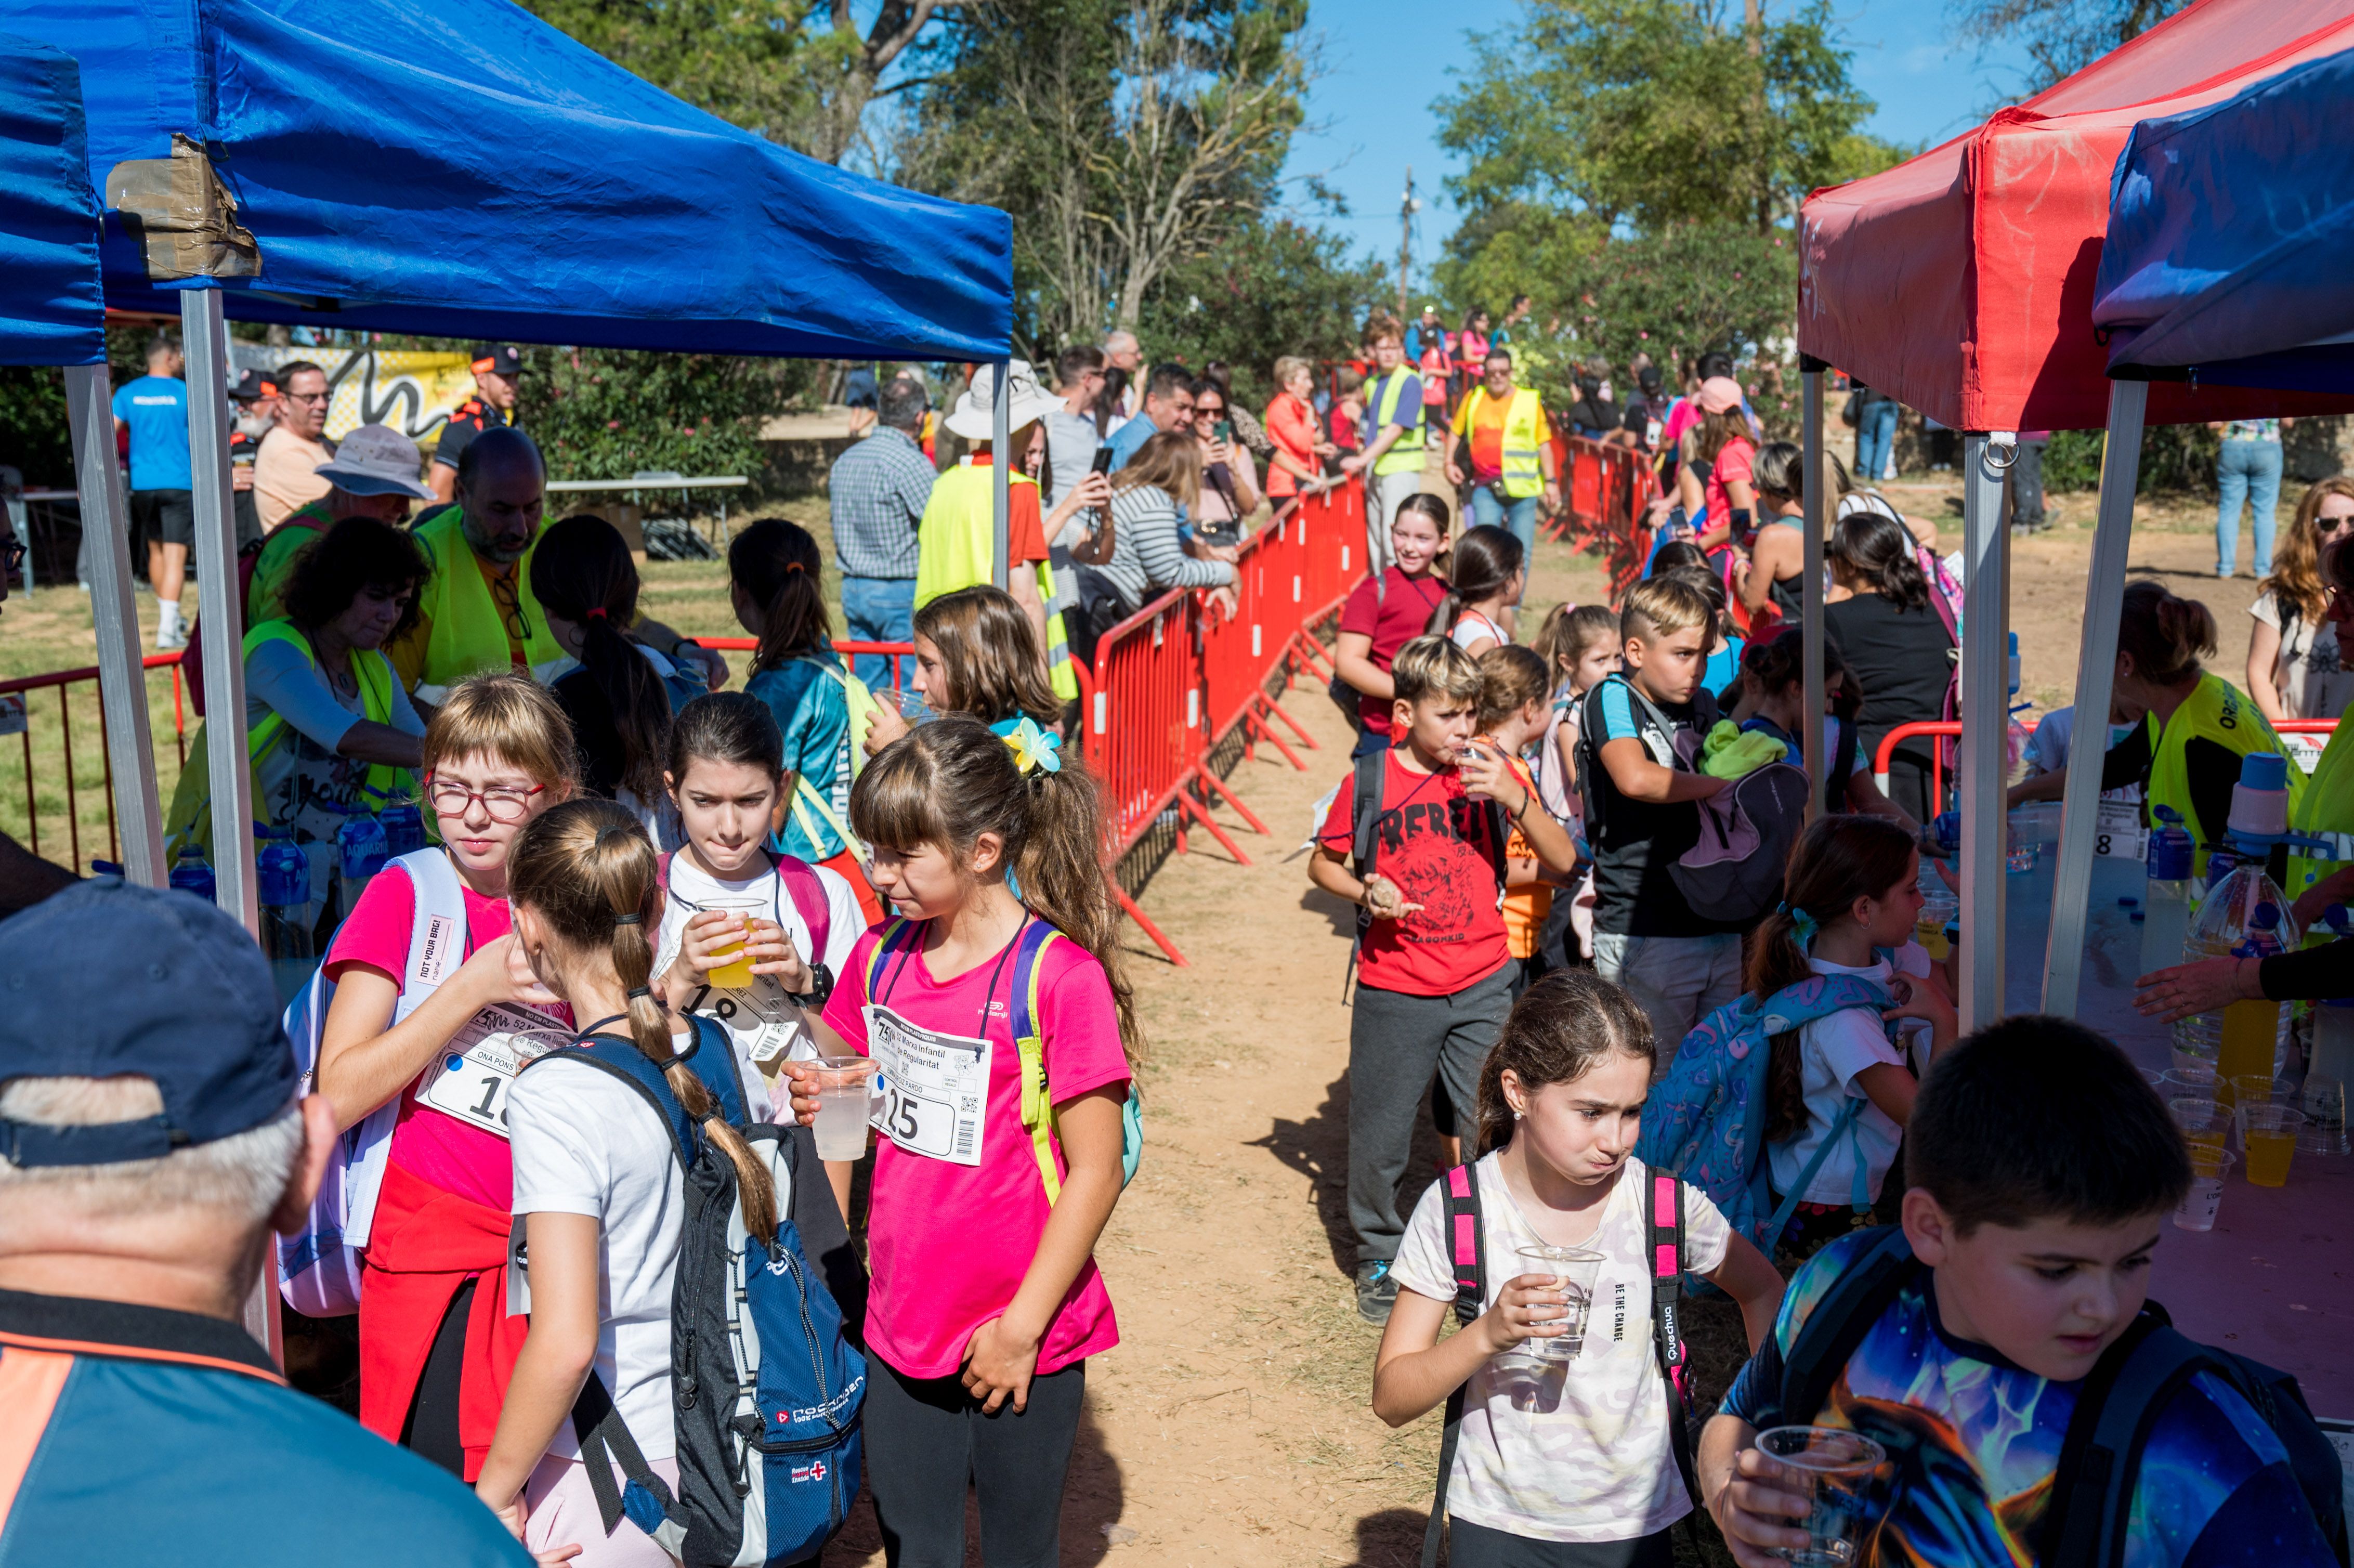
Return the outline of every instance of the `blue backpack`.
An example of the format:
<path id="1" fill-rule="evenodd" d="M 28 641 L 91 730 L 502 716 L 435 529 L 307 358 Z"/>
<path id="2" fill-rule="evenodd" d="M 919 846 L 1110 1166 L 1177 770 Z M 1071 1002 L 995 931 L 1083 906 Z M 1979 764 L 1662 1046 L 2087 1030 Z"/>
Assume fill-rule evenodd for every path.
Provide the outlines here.
<path id="1" fill-rule="evenodd" d="M 1649 1167 L 1679 1175 L 1715 1203 L 1734 1231 L 1750 1238 L 1769 1258 L 1799 1200 L 1835 1146 L 1844 1139 L 1854 1145 L 1854 1125 L 1864 1101 L 1850 1097 L 1780 1206 L 1772 1208 L 1763 1133 L 1768 1118 L 1767 1075 L 1772 1037 L 1849 1008 L 1870 1008 L 1876 1017 L 1891 1001 L 1882 988 L 1855 976 L 1810 976 L 1761 1002 L 1748 992 L 1708 1016 L 1684 1038 L 1670 1069 L 1649 1092 L 1635 1154 Z M 1860 1212 L 1872 1207 L 1859 1150 L 1853 1202 Z"/>
<path id="2" fill-rule="evenodd" d="M 595 1035 L 561 1056 L 589 1062 L 633 1086 L 669 1128 L 684 1179 L 685 1216 L 676 1267 L 672 1317 L 673 1402 L 678 1484 L 675 1493 L 648 1465 L 598 1374 L 590 1373 L 571 1417 L 607 1534 L 626 1517 L 689 1568 L 810 1562 L 842 1525 L 859 1488 L 865 1361 L 845 1340 L 838 1304 L 804 1254 L 787 1198 L 799 1160 L 788 1128 L 750 1121 L 727 1034 L 715 1021 L 696 1015 L 694 1044 L 683 1059 L 709 1089 L 721 1114 L 769 1163 L 778 1187 L 779 1230 L 772 1247 L 747 1234 L 733 1163 L 688 1116 L 658 1067 L 627 1041 Z M 617 1463 L 627 1484 L 616 1489 L 611 1474 Z"/>

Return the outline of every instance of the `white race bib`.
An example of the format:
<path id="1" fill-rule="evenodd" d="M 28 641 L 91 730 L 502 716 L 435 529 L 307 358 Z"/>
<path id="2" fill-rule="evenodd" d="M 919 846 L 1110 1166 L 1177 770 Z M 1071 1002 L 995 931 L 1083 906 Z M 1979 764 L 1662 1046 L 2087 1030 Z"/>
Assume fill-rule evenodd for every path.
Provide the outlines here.
<path id="1" fill-rule="evenodd" d="M 2139 801 L 2128 800 L 2115 800 L 2105 797 L 2096 802 L 2094 851 L 2097 856 L 2142 860 L 2146 857 L 2147 833 L 2141 823 Z"/>
<path id="2" fill-rule="evenodd" d="M 903 1150 L 968 1166 L 981 1163 L 993 1042 L 987 1039 L 954 1036 L 917 1026 L 884 1006 L 870 1003 L 863 1009 L 868 1031 L 867 1052 L 881 1066 L 875 1087 L 878 1107 L 870 1118 L 871 1124 Z"/>
<path id="3" fill-rule="evenodd" d="M 421 1104 L 502 1139 L 507 1138 L 507 1099 L 516 1075 L 531 1061 L 570 1042 L 570 1033 L 554 1020 L 537 1011 L 494 1006 L 483 1008 L 454 1034 L 433 1066 L 429 1067 L 418 1097 Z"/>
<path id="4" fill-rule="evenodd" d="M 789 1001 L 780 984 L 771 976 L 755 975 L 753 987 L 742 989 L 709 987 L 693 1008 L 695 1012 L 716 1019 L 734 1036 L 742 1041 L 748 1055 L 756 1063 L 765 1064 L 787 1053 L 800 1031 L 800 1010 Z"/>

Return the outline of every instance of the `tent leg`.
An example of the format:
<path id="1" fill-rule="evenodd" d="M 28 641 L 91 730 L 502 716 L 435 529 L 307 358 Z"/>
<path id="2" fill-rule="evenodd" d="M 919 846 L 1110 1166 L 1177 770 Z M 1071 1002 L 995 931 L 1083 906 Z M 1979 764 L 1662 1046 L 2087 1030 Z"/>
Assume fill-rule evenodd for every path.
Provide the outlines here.
<path id="1" fill-rule="evenodd" d="M 193 287 L 180 292 L 187 385 L 199 614 L 220 634 L 242 623 L 241 609 L 233 602 L 238 580 L 228 441 L 227 342 L 222 294 L 216 287 Z M 257 938 L 260 930 L 254 858 L 249 772 L 242 744 L 220 744 L 231 735 L 241 736 L 245 701 L 240 638 L 214 634 L 204 639 L 203 679 L 207 712 L 219 724 L 215 744 L 208 747 L 217 902 Z"/>
<path id="2" fill-rule="evenodd" d="M 1967 432 L 1964 440 L 1966 583 L 1961 676 L 1961 734 L 1957 769 L 1961 833 L 1960 914 L 1968 971 L 1960 979 L 1959 1023 L 1965 1033 L 1985 1027 L 2002 1016 L 2008 715 L 2008 532 L 2004 525 L 2002 449 L 2011 439 Z"/>
<path id="3" fill-rule="evenodd" d="M 1824 711 L 1826 681 L 1823 652 L 1823 611 L 1824 527 L 1826 498 L 1823 427 L 1823 366 L 1811 357 L 1802 360 L 1803 517 L 1804 535 L 1802 578 L 1803 603 L 1802 635 L 1803 715 L 1819 715 Z M 1823 726 L 1819 718 L 1809 718 L 1801 724 L 1802 758 L 1810 786 L 1806 814 L 1810 821 L 1821 809 L 1827 759 L 1823 755 Z"/>
<path id="4" fill-rule="evenodd" d="M 169 875 L 163 842 L 158 783 L 145 694 L 140 629 L 133 598 L 126 505 L 115 449 L 106 366 L 67 366 L 64 371 L 82 519 L 90 539 L 91 598 L 108 750 L 112 759 L 113 801 L 125 879 L 139 885 L 164 887 Z"/>
<path id="5" fill-rule="evenodd" d="M 2147 392 L 2147 381 L 2112 381 L 2095 532 L 2086 590 L 2075 698 L 2081 741 L 2070 748 L 2042 997 L 2043 1012 L 2073 1018 L 2077 1011 L 2099 793 L 2119 627 Z"/>
<path id="6" fill-rule="evenodd" d="M 994 364 L 994 383 L 992 397 L 992 499 L 993 512 L 992 580 L 999 588 L 1010 590 L 1011 574 L 1010 549 L 1010 479 L 1017 457 L 1009 450 L 1011 435 L 1008 426 L 1010 411 L 1009 361 L 1000 360 Z"/>

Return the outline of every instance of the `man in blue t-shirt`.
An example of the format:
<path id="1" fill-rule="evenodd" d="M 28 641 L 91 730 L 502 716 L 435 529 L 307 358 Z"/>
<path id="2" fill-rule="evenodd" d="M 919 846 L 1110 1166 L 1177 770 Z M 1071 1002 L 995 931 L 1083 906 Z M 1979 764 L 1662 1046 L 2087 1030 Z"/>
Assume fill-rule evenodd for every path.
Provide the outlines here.
<path id="1" fill-rule="evenodd" d="M 156 645 L 159 652 L 186 647 L 186 636 L 179 599 L 194 535 L 191 466 L 185 364 L 177 341 L 167 334 L 155 336 L 146 353 L 147 374 L 126 384 L 112 396 L 112 412 L 118 431 L 127 427 L 130 434 L 130 499 L 133 544 L 145 538 L 149 581 L 158 599 L 159 613 Z"/>
<path id="2" fill-rule="evenodd" d="M 1147 381 L 1141 408 L 1134 418 L 1119 426 L 1108 440 L 1113 471 L 1125 467 L 1142 445 L 1155 435 L 1191 429 L 1195 384 L 1182 366 L 1165 363 L 1153 367 Z"/>

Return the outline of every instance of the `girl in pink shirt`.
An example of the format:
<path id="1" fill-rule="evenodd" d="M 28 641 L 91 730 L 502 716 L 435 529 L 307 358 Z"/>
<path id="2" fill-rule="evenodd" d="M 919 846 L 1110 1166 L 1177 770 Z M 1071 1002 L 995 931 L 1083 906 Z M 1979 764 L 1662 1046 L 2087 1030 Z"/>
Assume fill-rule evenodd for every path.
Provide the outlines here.
<path id="1" fill-rule="evenodd" d="M 825 1023 L 855 1051 L 882 1059 L 884 1081 L 868 1234 L 873 1280 L 865 1323 L 871 1378 L 863 1418 L 868 1474 L 884 1537 L 899 1542 L 895 1563 L 962 1563 L 966 1487 L 973 1484 L 991 1562 L 1056 1563 L 1062 1488 L 1080 1411 L 1087 1358 L 1119 1342 L 1113 1310 L 1091 1251 L 1123 1187 L 1123 1124 L 1131 1072 L 1124 1041 L 1133 1037 L 1129 989 L 1119 969 L 1117 916 L 1097 861 L 1100 800 L 1096 780 L 1059 756 L 1055 736 L 1025 720 L 1006 738 L 968 716 L 943 715 L 878 754 L 853 788 L 851 824 L 873 847 L 873 882 L 900 916 L 862 938 L 825 1010 Z M 1034 1086 L 1028 1088 L 1015 1027 L 1025 1016 L 1038 1044 Z M 1051 1095 L 1052 1118 L 1025 1127 L 1024 1100 Z"/>

